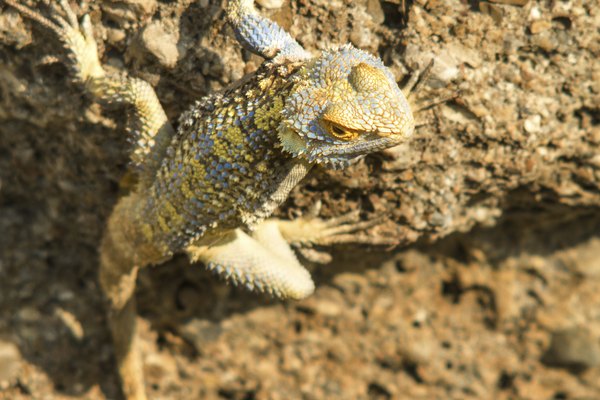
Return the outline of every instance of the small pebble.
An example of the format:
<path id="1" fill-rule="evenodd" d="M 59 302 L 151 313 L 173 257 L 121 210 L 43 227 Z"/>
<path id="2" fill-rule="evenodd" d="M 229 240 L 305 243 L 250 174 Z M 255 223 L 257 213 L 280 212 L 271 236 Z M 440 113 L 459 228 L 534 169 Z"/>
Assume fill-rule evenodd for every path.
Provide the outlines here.
<path id="1" fill-rule="evenodd" d="M 177 39 L 175 35 L 167 33 L 161 24 L 154 22 L 145 27 L 141 35 L 141 42 L 146 51 L 155 56 L 159 63 L 164 66 L 170 68 L 175 66 L 179 58 L 179 52 L 177 46 Z"/>
<path id="2" fill-rule="evenodd" d="M 532 134 L 540 132 L 542 119 L 540 115 L 536 114 L 529 117 L 524 121 L 524 128 L 526 132 Z"/>
<path id="3" fill-rule="evenodd" d="M 219 325 L 206 320 L 198 319 L 194 319 L 179 327 L 178 332 L 182 337 L 192 344 L 197 351 L 201 353 L 208 344 L 217 340 L 222 333 L 222 329 Z"/>
<path id="4" fill-rule="evenodd" d="M 325 300 L 321 300 L 315 303 L 315 310 L 317 314 L 327 317 L 335 317 L 339 316 L 342 312 L 341 306 L 337 303 L 332 301 Z"/>
<path id="5" fill-rule="evenodd" d="M 543 32 L 552 28 L 552 25 L 550 21 L 542 20 L 534 20 L 530 25 L 530 30 L 533 35 Z"/>
<path id="6" fill-rule="evenodd" d="M 550 346 L 542 358 L 543 362 L 549 365 L 578 370 L 600 366 L 600 341 L 592 336 L 586 328 L 580 327 L 556 331 L 552 335 Z"/>
<path id="7" fill-rule="evenodd" d="M 277 9 L 282 7 L 283 5 L 283 0 L 256 0 L 256 3 L 260 5 L 262 7 L 268 9 Z"/>
<path id="8" fill-rule="evenodd" d="M 161 352 L 159 353 L 149 353 L 144 360 L 144 370 L 145 376 L 148 381 L 164 387 L 175 383 L 178 377 L 177 366 L 173 357 Z"/>

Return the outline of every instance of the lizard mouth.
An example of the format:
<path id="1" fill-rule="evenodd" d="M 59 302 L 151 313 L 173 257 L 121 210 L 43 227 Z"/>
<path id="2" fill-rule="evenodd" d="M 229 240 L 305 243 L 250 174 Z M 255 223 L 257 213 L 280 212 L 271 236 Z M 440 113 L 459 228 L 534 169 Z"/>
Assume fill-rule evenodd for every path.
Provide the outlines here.
<path id="1" fill-rule="evenodd" d="M 350 143 L 336 144 L 326 145 L 315 151 L 320 157 L 326 157 L 338 155 L 346 155 L 350 156 L 365 155 L 371 152 L 383 150 L 400 143 L 399 139 L 404 137 L 401 135 L 385 134 L 385 136 L 374 133 L 367 133 L 360 140 Z"/>
<path id="2" fill-rule="evenodd" d="M 370 153 L 383 150 L 401 143 L 413 133 L 411 132 L 402 132 L 398 133 L 390 132 L 364 133 L 358 138 L 352 141 L 338 143 L 325 142 L 321 140 L 302 137 L 292 129 L 288 128 L 284 128 L 279 131 L 280 142 L 284 150 L 293 156 L 307 160 L 309 162 L 319 164 L 334 169 L 342 169 L 354 163 Z"/>

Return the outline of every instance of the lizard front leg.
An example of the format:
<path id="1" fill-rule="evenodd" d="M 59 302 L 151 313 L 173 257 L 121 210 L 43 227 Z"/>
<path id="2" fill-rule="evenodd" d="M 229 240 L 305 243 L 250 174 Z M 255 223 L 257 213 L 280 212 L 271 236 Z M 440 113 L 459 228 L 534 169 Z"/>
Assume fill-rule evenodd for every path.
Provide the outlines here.
<path id="1" fill-rule="evenodd" d="M 279 56 L 291 61 L 296 61 L 306 59 L 311 57 L 309 53 L 295 40 L 276 23 L 258 14 L 254 6 L 254 0 L 230 0 L 227 10 L 227 15 L 238 40 L 246 49 L 267 59 L 271 59 Z"/>
<path id="2" fill-rule="evenodd" d="M 202 244 L 193 244 L 185 250 L 192 262 L 201 261 L 211 270 L 235 285 L 242 285 L 251 290 L 268 294 L 284 299 L 303 299 L 314 292 L 314 284 L 308 272 L 298 261 L 294 253 L 280 233 L 276 225 L 263 223 L 258 226 L 256 231 L 251 236 L 239 229 L 233 230 L 219 237 L 209 241 L 205 239 Z"/>
<path id="3" fill-rule="evenodd" d="M 136 305 L 134 293 L 136 285 L 136 280 L 139 269 L 150 264 L 156 264 L 165 260 L 165 251 L 152 245 L 144 238 L 135 216 L 139 206 L 143 201 L 138 193 L 134 192 L 125 197 L 121 198 L 110 216 L 100 247 L 100 271 L 99 275 L 100 285 L 108 301 L 108 321 L 114 345 L 116 361 L 123 392 L 127 400 L 146 400 L 141 354 L 138 345 L 139 338 L 136 329 Z"/>
<path id="4" fill-rule="evenodd" d="M 299 262 L 290 244 L 307 246 L 346 243 L 391 244 L 385 240 L 372 238 L 365 234 L 364 230 L 379 224 L 381 220 L 360 221 L 358 212 L 352 212 L 342 216 L 328 220 L 318 219 L 319 203 L 307 215 L 292 221 L 269 219 L 258 224 L 250 235 L 240 229 L 232 230 L 221 236 L 214 238 L 203 238 L 201 242 L 190 246 L 185 250 L 192 262 L 201 261 L 211 270 L 230 282 L 244 286 L 250 290 L 269 294 L 284 299 L 300 300 L 314 293 L 314 284 L 309 273 Z"/>

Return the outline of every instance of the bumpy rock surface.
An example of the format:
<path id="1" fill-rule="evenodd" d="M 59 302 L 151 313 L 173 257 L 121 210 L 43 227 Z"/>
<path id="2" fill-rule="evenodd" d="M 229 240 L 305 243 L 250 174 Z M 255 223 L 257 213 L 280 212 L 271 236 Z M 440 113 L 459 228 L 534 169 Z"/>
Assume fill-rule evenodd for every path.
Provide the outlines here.
<path id="1" fill-rule="evenodd" d="M 295 216 L 320 198 L 325 218 L 360 207 L 366 220 L 385 213 L 390 219 L 370 234 L 398 238 L 397 248 L 340 247 L 333 250 L 333 264 L 313 268 L 318 288 L 314 296 L 300 303 L 281 303 L 225 286 L 183 258 L 141 273 L 138 293 L 141 332 L 151 397 L 165 399 L 361 399 L 600 398 L 600 373 L 596 354 L 600 340 L 600 99 L 600 9 L 587 0 L 466 2 L 462 1 L 296 0 L 262 2 L 268 13 L 312 52 L 347 42 L 380 55 L 402 84 L 408 74 L 436 59 L 432 76 L 418 96 L 425 102 L 458 90 L 458 98 L 418 113 L 424 124 L 410 143 L 374 156 L 345 172 L 316 171 L 295 191 L 279 216 Z M 97 281 L 97 248 L 105 221 L 126 181 L 127 146 L 122 110 L 105 110 L 89 101 L 67 78 L 67 70 L 47 56 L 57 54 L 57 46 L 45 29 L 32 26 L 4 5 L 0 9 L 0 338 L 16 346 L 19 365 L 0 386 L 0 399 L 114 399 L 118 389 L 112 352 Z M 240 50 L 224 21 L 220 0 L 120 1 L 83 2 L 92 19 L 105 65 L 144 78 L 153 84 L 172 121 L 196 98 L 223 87 L 254 70 L 261 60 Z"/>

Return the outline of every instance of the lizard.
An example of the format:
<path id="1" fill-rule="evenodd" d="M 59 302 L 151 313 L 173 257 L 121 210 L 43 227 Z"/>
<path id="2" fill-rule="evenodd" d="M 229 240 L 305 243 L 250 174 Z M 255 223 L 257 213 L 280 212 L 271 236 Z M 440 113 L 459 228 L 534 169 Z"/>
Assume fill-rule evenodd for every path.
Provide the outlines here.
<path id="1" fill-rule="evenodd" d="M 289 221 L 269 217 L 314 166 L 336 169 L 348 167 L 368 154 L 398 145 L 413 136 L 415 123 L 408 98 L 380 59 L 348 44 L 314 55 L 307 51 L 281 27 L 257 11 L 252 0 L 229 0 L 226 15 L 238 41 L 243 47 L 266 59 L 257 70 L 220 92 L 211 94 L 197 101 L 180 116 L 177 131 L 170 123 L 152 86 L 141 79 L 122 74 L 109 74 L 102 68 L 89 17 L 85 14 L 80 21 L 66 0 L 53 4 L 48 17 L 13 0 L 3 0 L 8 5 L 52 31 L 66 50 L 65 64 L 70 68 L 73 78 L 95 102 L 124 104 L 128 109 L 128 130 L 132 141 L 131 168 L 138 177 L 136 186 L 118 201 L 109 217 L 99 249 L 99 282 L 108 304 L 107 313 L 123 395 L 129 400 L 145 400 L 146 396 L 136 328 L 136 309 L 134 293 L 138 271 L 147 266 L 161 264 L 177 253 L 186 253 L 192 262 L 200 262 L 230 282 L 283 299 L 299 300 L 311 295 L 316 288 L 309 273 L 298 260 L 290 245 L 329 245 L 357 240 L 356 233 L 373 225 L 371 221 L 360 221 L 357 211 L 328 220 L 318 219 L 318 206 L 305 216 Z"/>

